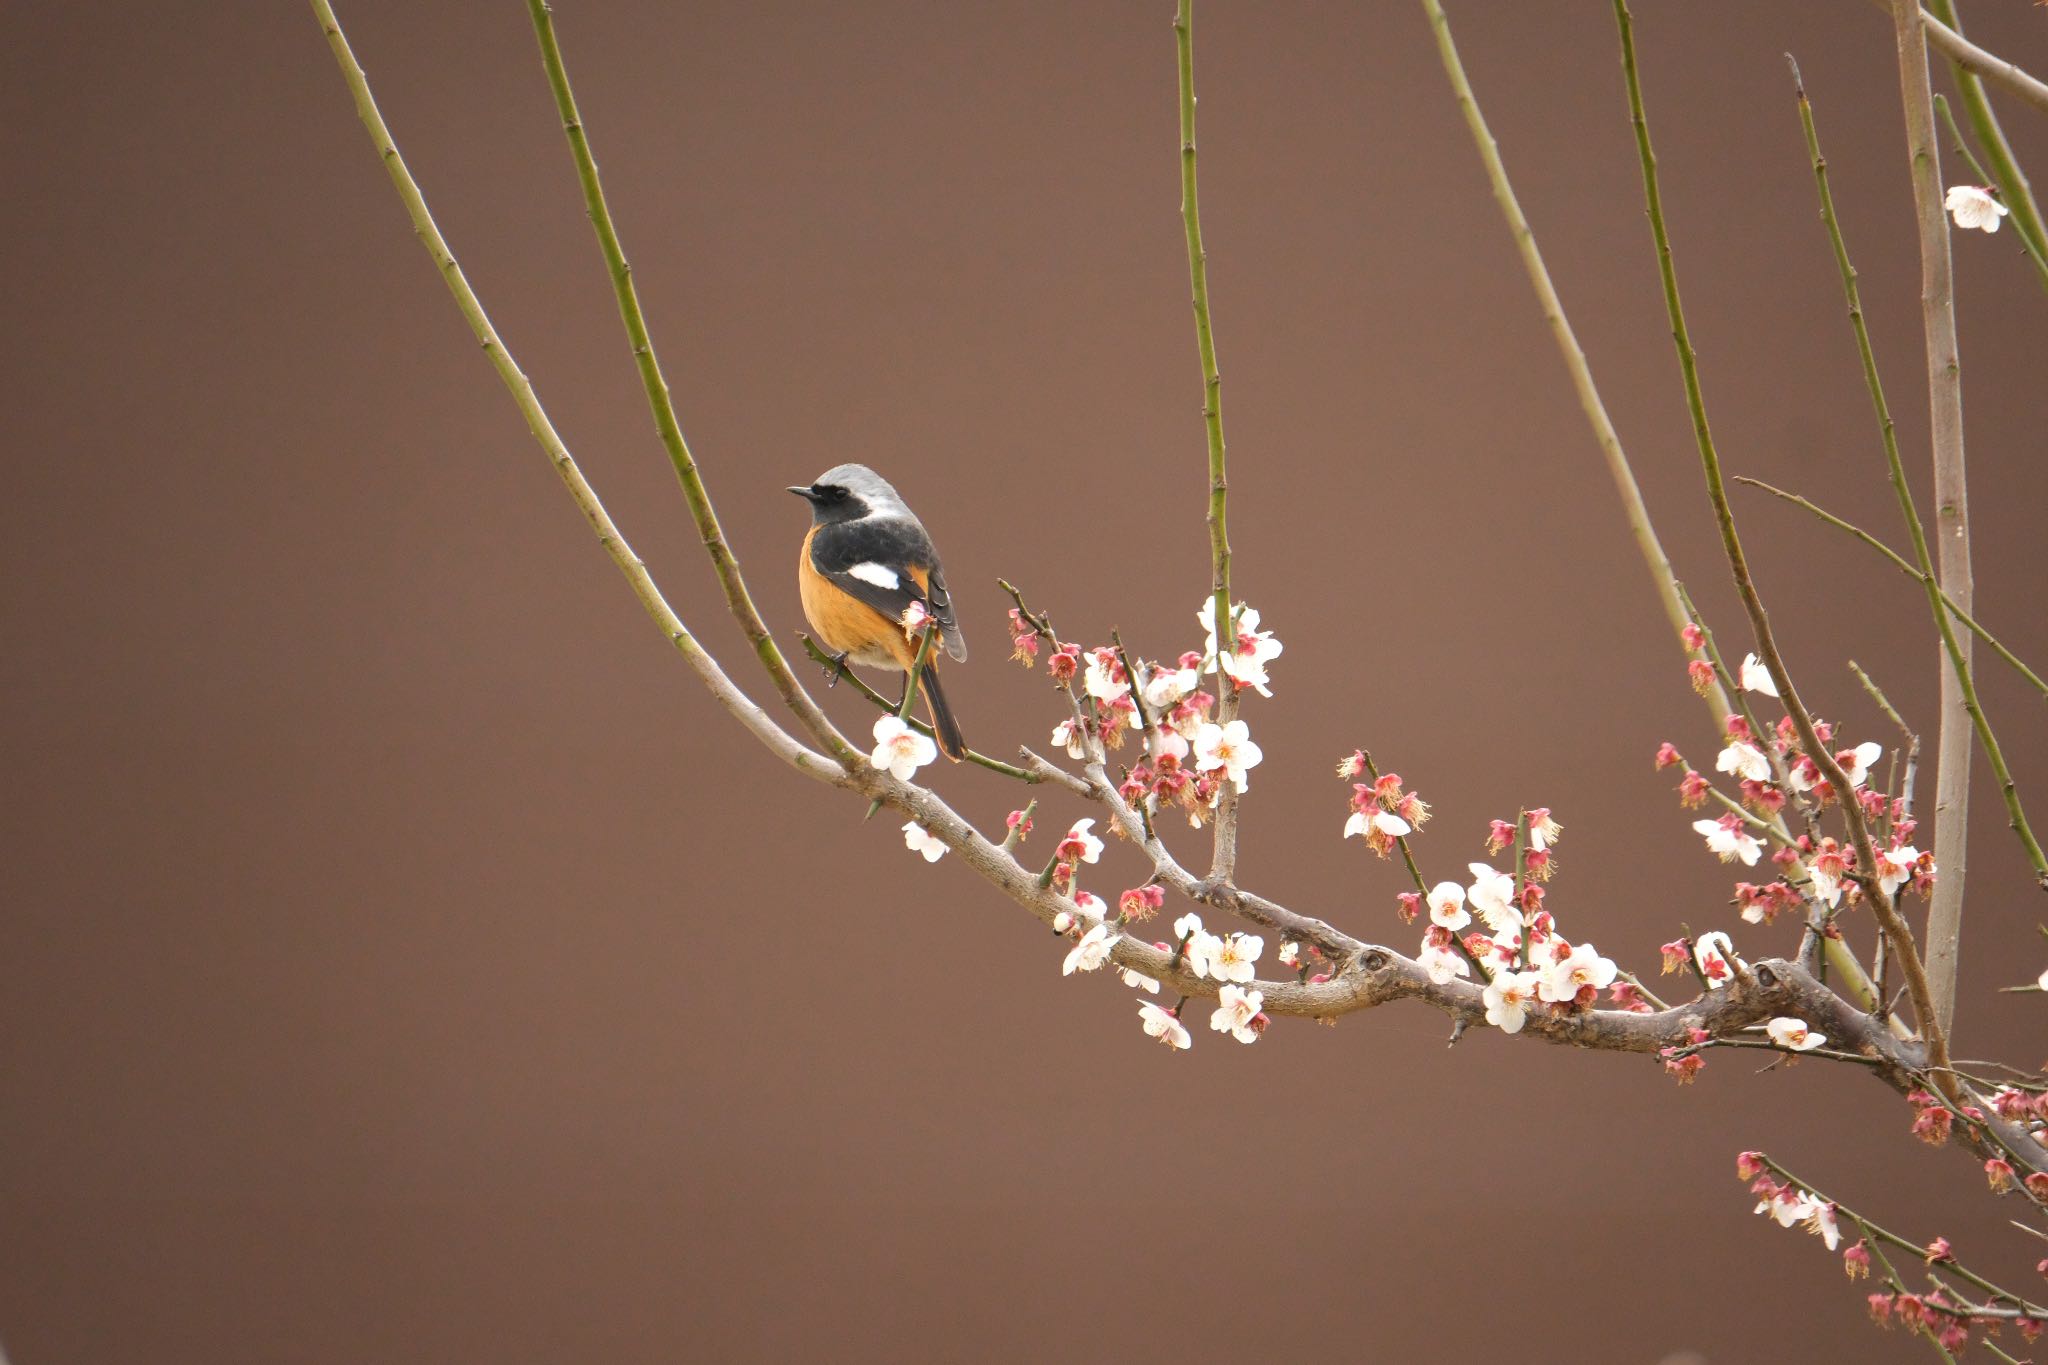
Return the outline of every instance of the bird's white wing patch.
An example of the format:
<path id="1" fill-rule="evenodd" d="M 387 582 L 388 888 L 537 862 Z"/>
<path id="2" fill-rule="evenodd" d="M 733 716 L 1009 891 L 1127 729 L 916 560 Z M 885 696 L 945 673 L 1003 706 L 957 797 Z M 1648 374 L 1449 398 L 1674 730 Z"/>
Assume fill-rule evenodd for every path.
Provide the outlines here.
<path id="1" fill-rule="evenodd" d="M 845 571 L 854 577 L 886 590 L 894 590 L 900 587 L 900 579 L 897 572 L 882 564 L 871 562 L 862 562 L 851 566 Z"/>

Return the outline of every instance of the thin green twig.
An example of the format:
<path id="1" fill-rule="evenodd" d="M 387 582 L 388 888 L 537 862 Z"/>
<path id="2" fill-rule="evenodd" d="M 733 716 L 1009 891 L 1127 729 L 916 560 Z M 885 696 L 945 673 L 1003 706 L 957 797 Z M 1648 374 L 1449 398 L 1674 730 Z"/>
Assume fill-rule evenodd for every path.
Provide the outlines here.
<path id="1" fill-rule="evenodd" d="M 851 769 L 862 760 L 800 685 L 754 604 L 682 432 L 661 367 L 656 356 L 626 258 L 604 196 L 595 161 L 568 81 L 547 0 L 529 0 L 529 9 L 556 104 L 574 158 L 587 209 L 609 271 L 621 316 L 656 426 L 730 609 L 783 701 L 821 745 Z"/>
<path id="2" fill-rule="evenodd" d="M 1733 482 L 1756 488 L 1804 509 L 1823 522 L 1849 534 L 1883 556 L 1904 574 L 1918 583 L 1924 583 L 1921 573 L 1913 564 L 1871 533 L 1827 510 L 1805 497 L 1751 476 L 1731 476 Z M 2048 684 L 1970 614 L 1961 609 L 1943 592 L 1940 599 L 1947 611 L 2038 691 L 2048 698 Z"/>
<path id="3" fill-rule="evenodd" d="M 1423 7 L 1434 32 L 1442 66 L 1486 172 L 1494 198 L 1508 226 L 1542 312 L 1606 464 L 1632 534 L 1674 634 L 1681 632 L 1689 616 L 1672 587 L 1676 574 L 1658 536 L 1630 464 L 1520 204 L 1460 58 L 1440 0 L 1423 0 Z M 1705 695 L 1715 733 L 1733 708 L 1718 676 Z"/>

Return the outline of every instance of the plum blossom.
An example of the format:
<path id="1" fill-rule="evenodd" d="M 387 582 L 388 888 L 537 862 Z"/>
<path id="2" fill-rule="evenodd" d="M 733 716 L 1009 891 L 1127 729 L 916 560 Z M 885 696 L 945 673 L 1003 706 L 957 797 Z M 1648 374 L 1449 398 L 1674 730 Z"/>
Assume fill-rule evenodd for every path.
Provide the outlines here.
<path id="1" fill-rule="evenodd" d="M 1158 1040 L 1173 1050 L 1185 1050 L 1191 1047 L 1191 1036 L 1176 1015 L 1156 1004 L 1148 1002 L 1140 1002 L 1139 1011 L 1142 1028 L 1147 1035 Z"/>
<path id="2" fill-rule="evenodd" d="M 1528 1010 L 1536 998 L 1541 976 L 1536 971 L 1498 971 L 1483 993 L 1486 1022 L 1510 1034 L 1519 1032 L 1524 1025 Z"/>
<path id="3" fill-rule="evenodd" d="M 1425 939 L 1416 960 L 1427 972 L 1433 983 L 1440 985 L 1448 983 L 1454 976 L 1467 977 L 1471 975 L 1470 965 L 1465 958 L 1449 948 L 1440 947 Z"/>
<path id="4" fill-rule="evenodd" d="M 1535 808 L 1528 811 L 1528 845 L 1532 850 L 1543 851 L 1552 848 L 1561 836 L 1562 825 L 1553 818 L 1549 808 Z"/>
<path id="5" fill-rule="evenodd" d="M 1299 943 L 1289 939 L 1282 944 L 1276 955 L 1277 960 L 1283 965 L 1292 968 L 1298 965 L 1300 949 Z"/>
<path id="6" fill-rule="evenodd" d="M 1064 935 L 1070 931 L 1075 922 L 1074 916 L 1066 910 L 1057 911 L 1052 921 L 1052 928 L 1056 934 Z"/>
<path id="7" fill-rule="evenodd" d="M 1370 840 L 1376 834 L 1388 838 L 1403 837 L 1412 832 L 1412 826 L 1398 815 L 1384 810 L 1374 810 L 1369 814 L 1364 811 L 1355 811 L 1348 819 L 1344 828 L 1344 836 L 1364 835 Z"/>
<path id="8" fill-rule="evenodd" d="M 889 771 L 899 781 L 909 781 L 918 768 L 934 761 L 939 750 L 933 740 L 915 730 L 899 717 L 885 714 L 876 720 L 872 731 L 876 745 L 869 759 L 873 769 Z"/>
<path id="9" fill-rule="evenodd" d="M 1615 978 L 1617 971 L 1614 961 L 1600 955 L 1591 943 L 1581 943 L 1573 948 L 1569 954 L 1544 966 L 1539 987 L 1539 997 L 1548 1002 L 1569 1002 L 1576 998 L 1581 988 L 1590 986 L 1597 990 L 1606 988 Z"/>
<path id="10" fill-rule="evenodd" d="M 1207 953 L 1206 974 L 1220 981 L 1249 982 L 1255 978 L 1254 965 L 1264 947 L 1261 936 L 1233 933 L 1216 939 L 1215 944 Z"/>
<path id="11" fill-rule="evenodd" d="M 1794 1186 L 1787 1184 L 1764 1196 L 1752 1212 L 1759 1214 L 1768 1213 L 1781 1227 L 1789 1228 L 1810 1219 L 1817 1202 Z"/>
<path id="12" fill-rule="evenodd" d="M 1731 938 L 1724 932 L 1714 931 L 1699 937 L 1695 942 L 1694 953 L 1695 962 L 1710 987 L 1718 987 L 1727 983 L 1734 976 L 1734 967 L 1731 963 L 1740 964 L 1742 960 L 1734 956 Z"/>
<path id="13" fill-rule="evenodd" d="M 1097 923 L 1083 935 L 1066 957 L 1062 967 L 1062 975 L 1070 975 L 1077 971 L 1095 971 L 1106 961 L 1119 936 L 1110 926 L 1104 923 Z"/>
<path id="14" fill-rule="evenodd" d="M 1882 851 L 1877 855 L 1879 885 L 1887 896 L 1894 895 L 1900 886 L 1911 879 L 1922 856 L 1913 845 L 1904 845 Z"/>
<path id="15" fill-rule="evenodd" d="M 1984 187 L 1965 185 L 1955 185 L 1948 188 L 1944 201 L 1944 207 L 1951 215 L 1957 227 L 1965 229 L 1978 229 L 1988 233 L 1995 233 L 2009 210 Z"/>
<path id="16" fill-rule="evenodd" d="M 1250 740 L 1246 722 L 1238 718 L 1224 726 L 1203 722 L 1193 738 L 1197 772 L 1208 772 L 1221 769 L 1241 794 L 1248 789 L 1248 770 L 1259 763 L 1263 756 L 1260 747 Z"/>
<path id="17" fill-rule="evenodd" d="M 1257 1041 L 1260 1032 L 1253 1025 L 1259 1015 L 1264 996 L 1259 990 L 1247 991 L 1236 985 L 1224 985 L 1219 992 L 1217 1007 L 1212 1014 L 1210 1026 L 1214 1031 L 1230 1033 L 1239 1043 L 1249 1044 Z"/>
<path id="18" fill-rule="evenodd" d="M 1084 689 L 1089 696 L 1102 703 L 1108 704 L 1120 701 L 1131 693 L 1131 686 L 1113 650 L 1105 648 L 1091 651 L 1088 655 L 1084 673 Z"/>
<path id="19" fill-rule="evenodd" d="M 1831 837 L 1824 837 L 1807 867 L 1817 897 L 1831 907 L 1839 905 L 1849 865 L 1848 853 Z"/>
<path id="20" fill-rule="evenodd" d="M 1122 968 L 1118 970 L 1125 985 L 1137 989 L 1156 995 L 1160 992 L 1160 982 L 1137 971 L 1127 968 Z"/>
<path id="21" fill-rule="evenodd" d="M 1520 927 L 1523 922 L 1521 911 L 1514 903 L 1515 891 L 1514 878 L 1498 871 L 1488 864 L 1474 862 L 1467 865 L 1474 879 L 1469 888 L 1470 904 L 1485 923 L 1497 933 Z"/>
<path id="22" fill-rule="evenodd" d="M 1241 603 L 1232 609 L 1237 633 L 1232 648 L 1221 656 L 1221 669 L 1237 686 L 1253 688 L 1263 696 L 1270 696 L 1266 664 L 1283 653 L 1283 646 L 1271 633 L 1258 631 L 1260 617 L 1257 610 Z M 1206 635 L 1203 651 L 1203 672 L 1214 673 L 1218 666 L 1218 640 L 1215 622 L 1215 600 L 1213 596 L 1205 598 L 1197 617 Z"/>
<path id="23" fill-rule="evenodd" d="M 910 851 L 921 854 L 928 863 L 936 861 L 948 852 L 947 846 L 914 820 L 902 826 L 906 846 Z"/>
<path id="24" fill-rule="evenodd" d="M 1703 819 L 1693 822 L 1693 829 L 1705 838 L 1709 850 L 1717 854 L 1724 863 L 1739 858 L 1745 865 L 1754 866 L 1761 856 L 1761 842 L 1742 828 L 1740 817 L 1731 814 L 1719 820 Z"/>
<path id="25" fill-rule="evenodd" d="M 1867 779 L 1870 767 L 1883 755 L 1883 746 L 1876 742 L 1866 742 L 1852 749 L 1835 754 L 1837 762 L 1843 769 L 1851 787 L 1861 787 Z"/>
<path id="26" fill-rule="evenodd" d="M 1073 825 L 1056 850 L 1056 856 L 1063 861 L 1099 862 L 1104 846 L 1103 841 L 1092 834 L 1094 818 L 1082 818 Z"/>
<path id="27" fill-rule="evenodd" d="M 1737 739 L 1724 747 L 1716 761 L 1717 771 L 1753 781 L 1767 781 L 1771 774 L 1770 764 L 1765 755 L 1752 744 Z"/>
<path id="28" fill-rule="evenodd" d="M 1780 695 L 1768 669 L 1755 653 L 1746 654 L 1739 671 L 1740 682 L 1743 689 L 1776 698 Z"/>
<path id="29" fill-rule="evenodd" d="M 1178 669 L 1155 665 L 1150 667 L 1142 692 L 1145 702 L 1156 712 L 1164 712 L 1171 709 L 1200 686 L 1197 668 L 1201 656 L 1191 654 L 1183 656 Z"/>
<path id="30" fill-rule="evenodd" d="M 1428 903 L 1431 922 L 1451 931 L 1462 929 L 1471 922 L 1471 915 L 1464 909 L 1465 889 L 1454 881 L 1439 882 L 1428 894 Z"/>
<path id="31" fill-rule="evenodd" d="M 1083 759 L 1087 757 L 1087 738 L 1085 728 L 1069 718 L 1060 722 L 1052 731 L 1050 743 L 1055 747 L 1064 749 L 1071 759 Z"/>
<path id="32" fill-rule="evenodd" d="M 1776 1017 L 1766 1023 L 1766 1031 L 1772 1041 L 1781 1047 L 1798 1052 L 1808 1051 L 1821 1046 L 1827 1041 L 1825 1035 L 1811 1030 L 1803 1020 L 1790 1017 Z"/>

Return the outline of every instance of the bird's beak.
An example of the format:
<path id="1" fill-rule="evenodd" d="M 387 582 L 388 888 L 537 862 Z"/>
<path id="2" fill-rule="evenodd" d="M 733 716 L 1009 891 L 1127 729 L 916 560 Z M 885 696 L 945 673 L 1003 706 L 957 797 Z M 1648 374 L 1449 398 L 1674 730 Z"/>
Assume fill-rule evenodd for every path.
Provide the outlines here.
<path id="1" fill-rule="evenodd" d="M 812 491 L 810 487 L 806 486 L 789 486 L 786 491 L 809 500 L 812 496 Z"/>

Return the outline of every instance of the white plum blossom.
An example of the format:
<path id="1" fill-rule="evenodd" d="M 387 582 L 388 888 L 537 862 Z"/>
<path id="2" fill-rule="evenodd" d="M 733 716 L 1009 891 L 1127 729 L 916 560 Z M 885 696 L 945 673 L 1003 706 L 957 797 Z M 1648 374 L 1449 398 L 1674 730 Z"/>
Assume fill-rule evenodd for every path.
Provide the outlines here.
<path id="1" fill-rule="evenodd" d="M 1218 938 L 1207 954 L 1206 974 L 1219 981 L 1250 982 L 1255 978 L 1254 964 L 1263 950 L 1263 940 L 1260 936 L 1236 933 Z"/>
<path id="2" fill-rule="evenodd" d="M 1543 965 L 1539 993 L 1543 1000 L 1553 1002 L 1568 1002 L 1574 999 L 1583 987 L 1590 986 L 1597 990 L 1606 988 L 1615 978 L 1618 969 L 1612 960 L 1600 955 L 1591 943 L 1580 943 L 1565 957 Z"/>
<path id="3" fill-rule="evenodd" d="M 1806 1222 L 1809 1232 L 1821 1237 L 1827 1250 L 1831 1252 L 1837 1249 L 1841 1237 L 1835 1204 L 1810 1199 L 1810 1207 Z"/>
<path id="4" fill-rule="evenodd" d="M 1777 1017 L 1767 1021 L 1766 1031 L 1772 1042 L 1788 1050 L 1804 1052 L 1822 1046 L 1826 1041 L 1825 1035 L 1811 1030 L 1803 1020 L 1791 1017 Z"/>
<path id="5" fill-rule="evenodd" d="M 1062 910 L 1055 913 L 1052 922 L 1052 927 L 1055 933 L 1064 935 L 1072 928 L 1075 922 L 1074 916 L 1068 911 Z"/>
<path id="6" fill-rule="evenodd" d="M 1084 729 L 1074 721 L 1070 719 L 1061 721 L 1051 733 L 1051 743 L 1054 747 L 1063 749 L 1071 759 L 1083 759 L 1087 757 L 1087 737 Z"/>
<path id="7" fill-rule="evenodd" d="M 1088 656 L 1084 672 L 1084 689 L 1088 695 L 1100 703 L 1109 704 L 1117 702 L 1130 693 L 1131 689 L 1129 682 L 1116 677 L 1115 660 L 1107 660 L 1098 652 Z"/>
<path id="8" fill-rule="evenodd" d="M 1538 972 L 1500 970 L 1483 991 L 1487 1022 L 1510 1034 L 1519 1032 L 1524 1025 L 1528 1009 L 1535 999 L 1541 978 Z"/>
<path id="9" fill-rule="evenodd" d="M 1951 215 L 1957 227 L 1965 229 L 1978 229 L 1988 233 L 1995 233 L 2009 210 L 1982 186 L 1956 185 L 1948 188 L 1944 201 L 1944 207 Z"/>
<path id="10" fill-rule="evenodd" d="M 1222 670 L 1240 687 L 1250 687 L 1264 696 L 1270 696 L 1266 664 L 1283 653 L 1283 645 L 1269 633 L 1257 630 L 1260 618 L 1257 610 L 1240 603 L 1233 609 L 1237 639 L 1221 659 Z M 1204 599 L 1197 617 L 1205 632 L 1203 672 L 1214 673 L 1218 666 L 1218 642 L 1214 619 L 1215 600 L 1212 596 Z"/>
<path id="11" fill-rule="evenodd" d="M 1078 820 L 1070 829 L 1063 844 L 1070 841 L 1080 844 L 1079 860 L 1083 862 L 1098 863 L 1104 847 L 1103 841 L 1091 833 L 1094 822 L 1092 817 Z"/>
<path id="12" fill-rule="evenodd" d="M 1095 971 L 1106 961 L 1119 936 L 1108 924 L 1097 923 L 1083 935 L 1066 957 L 1062 967 L 1062 975 L 1070 975 L 1077 971 Z"/>
<path id="13" fill-rule="evenodd" d="M 1157 713 L 1167 712 L 1199 687 L 1199 676 L 1194 668 L 1169 668 L 1155 665 L 1149 672 L 1142 690 L 1144 701 Z"/>
<path id="14" fill-rule="evenodd" d="M 1724 863 L 1738 858 L 1747 866 L 1755 866 L 1761 855 L 1762 845 L 1757 839 L 1739 826 L 1733 826 L 1718 820 L 1701 819 L 1693 822 L 1693 829 L 1705 838 L 1708 849 L 1718 855 Z"/>
<path id="15" fill-rule="evenodd" d="M 1726 984 L 1734 975 L 1733 963 L 1746 966 L 1740 958 L 1735 957 L 1731 939 L 1725 932 L 1713 931 L 1699 937 L 1695 942 L 1695 962 L 1711 988 Z"/>
<path id="16" fill-rule="evenodd" d="M 1538 851 L 1547 850 L 1557 842 L 1562 832 L 1562 825 L 1552 817 L 1547 809 L 1530 810 L 1527 832 L 1530 847 Z"/>
<path id="17" fill-rule="evenodd" d="M 1879 866 L 1878 880 L 1881 888 L 1887 896 L 1895 894 L 1899 887 L 1911 879 L 1921 855 L 1915 846 L 1905 845 L 1879 852 L 1877 859 Z"/>
<path id="18" fill-rule="evenodd" d="M 1716 768 L 1720 772 L 1759 782 L 1768 780 L 1771 774 L 1769 761 L 1759 748 L 1740 740 L 1730 742 L 1717 757 Z"/>
<path id="19" fill-rule="evenodd" d="M 1850 751 L 1836 754 L 1837 762 L 1841 765 L 1852 787 L 1861 787 L 1867 779 L 1870 767 L 1883 755 L 1883 746 L 1876 742 L 1867 742 Z"/>
<path id="20" fill-rule="evenodd" d="M 1296 941 L 1288 940 L 1282 944 L 1276 955 L 1277 960 L 1284 966 L 1292 968 L 1298 964 L 1300 946 Z"/>
<path id="21" fill-rule="evenodd" d="M 1191 750 L 1188 740 L 1170 726 L 1155 725 L 1147 744 L 1149 756 L 1155 764 L 1163 757 L 1171 755 L 1177 763 L 1185 764 Z"/>
<path id="22" fill-rule="evenodd" d="M 1161 988 L 1158 981 L 1137 971 L 1123 967 L 1119 972 L 1125 985 L 1155 995 L 1159 993 Z"/>
<path id="23" fill-rule="evenodd" d="M 1191 1036 L 1178 1018 L 1171 1012 L 1154 1003 L 1141 1002 L 1139 1012 L 1142 1028 L 1147 1035 L 1158 1040 L 1173 1050 L 1187 1050 L 1191 1045 Z"/>
<path id="24" fill-rule="evenodd" d="M 1779 693 L 1768 669 L 1754 652 L 1746 654 L 1739 671 L 1740 684 L 1743 689 L 1776 698 Z"/>
<path id="25" fill-rule="evenodd" d="M 1249 737 L 1247 722 L 1236 718 L 1223 727 L 1204 721 L 1193 740 L 1197 771 L 1205 772 L 1222 769 L 1240 794 L 1248 789 L 1247 771 L 1262 760 L 1262 751 Z"/>
<path id="26" fill-rule="evenodd" d="M 870 757 L 871 767 L 888 771 L 898 780 L 909 781 L 917 768 L 933 762 L 937 756 L 937 747 L 932 739 L 916 731 L 896 715 L 883 715 L 876 720 L 872 731 L 876 745 Z"/>
<path id="27" fill-rule="evenodd" d="M 1224 985 L 1219 992 L 1217 1009 L 1212 1013 L 1210 1026 L 1214 1031 L 1230 1033 L 1239 1043 L 1249 1044 L 1258 1040 L 1259 1032 L 1251 1026 L 1262 1008 L 1263 994 L 1258 990 L 1248 991 L 1237 985 Z"/>
<path id="28" fill-rule="evenodd" d="M 1187 940 L 1183 954 L 1183 959 L 1189 970 L 1198 977 L 1205 977 L 1212 974 L 1212 965 L 1217 954 L 1223 950 L 1225 940 L 1221 937 L 1198 928 Z"/>
<path id="29" fill-rule="evenodd" d="M 902 826 L 906 846 L 910 851 L 921 854 L 928 863 L 936 861 L 948 852 L 947 846 L 914 820 Z"/>
<path id="30" fill-rule="evenodd" d="M 1375 809 L 1369 814 L 1362 811 L 1354 812 L 1348 819 L 1344 828 L 1344 837 L 1358 835 L 1369 836 L 1375 832 L 1392 837 L 1402 837 L 1412 832 L 1412 826 L 1398 815 L 1383 809 Z"/>
<path id="31" fill-rule="evenodd" d="M 2043 992 L 2048 992 L 2048 969 L 2044 969 L 2036 984 Z"/>
<path id="32" fill-rule="evenodd" d="M 1204 925 L 1198 913 L 1189 912 L 1176 920 L 1172 926 L 1175 939 L 1184 939 L 1203 933 Z"/>
<path id="33" fill-rule="evenodd" d="M 1433 982 L 1440 985 L 1448 983 L 1453 977 L 1469 977 L 1471 973 L 1469 961 L 1451 949 L 1438 947 L 1425 940 L 1417 956 L 1417 961 L 1427 972 Z"/>
<path id="34" fill-rule="evenodd" d="M 1108 905 L 1102 898 L 1089 891 L 1076 891 L 1073 897 L 1076 907 L 1086 915 L 1094 919 L 1107 919 Z"/>
<path id="35" fill-rule="evenodd" d="M 1474 879 L 1469 888 L 1470 900 L 1473 908 L 1490 929 L 1500 932 L 1521 927 L 1523 921 L 1522 912 L 1514 905 L 1515 893 L 1514 877 L 1498 871 L 1488 864 L 1473 862 L 1467 865 Z"/>
<path id="36" fill-rule="evenodd" d="M 1452 931 L 1462 929 L 1471 922 L 1471 917 L 1464 907 L 1466 890 L 1456 882 L 1444 881 L 1437 884 L 1428 894 L 1429 915 L 1432 923 Z"/>
<path id="37" fill-rule="evenodd" d="M 1810 1218 L 1816 1205 L 1809 1195 L 1788 1184 L 1760 1201 L 1752 1212 L 1759 1214 L 1769 1214 L 1781 1227 L 1790 1228 Z"/>

